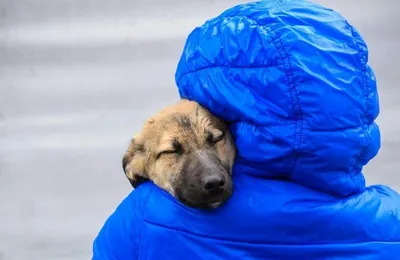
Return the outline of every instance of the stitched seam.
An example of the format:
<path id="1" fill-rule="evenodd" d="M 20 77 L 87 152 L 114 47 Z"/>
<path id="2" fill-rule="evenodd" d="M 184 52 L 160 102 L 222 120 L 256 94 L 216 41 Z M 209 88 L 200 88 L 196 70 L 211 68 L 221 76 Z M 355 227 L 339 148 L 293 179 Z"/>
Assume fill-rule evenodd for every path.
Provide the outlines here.
<path id="1" fill-rule="evenodd" d="M 368 120 L 367 115 L 369 108 L 368 95 L 370 88 L 367 77 L 367 63 L 365 62 L 364 61 L 366 53 L 362 51 L 360 47 L 355 39 L 355 33 L 352 26 L 347 22 L 346 23 L 351 33 L 353 38 L 353 42 L 358 52 L 359 60 L 361 67 L 362 78 L 364 83 L 363 88 L 363 94 L 365 99 L 363 119 L 364 134 L 366 137 L 366 142 L 365 146 L 361 148 L 359 153 L 357 154 L 355 164 L 352 171 L 350 172 L 350 176 L 353 182 L 355 182 L 355 175 L 358 174 L 355 170 L 361 163 L 361 160 L 368 148 L 370 140 L 370 138 L 368 134 Z"/>
<path id="2" fill-rule="evenodd" d="M 363 125 L 359 126 L 360 125 L 355 126 L 351 126 L 341 127 L 329 129 L 317 129 L 306 127 L 302 128 L 311 132 L 323 133 L 324 132 L 339 132 L 351 130 L 355 130 L 359 128 L 363 127 Z"/>
<path id="3" fill-rule="evenodd" d="M 290 100 L 293 107 L 294 113 L 297 120 L 295 131 L 294 142 L 293 146 L 295 151 L 300 149 L 302 144 L 303 136 L 303 116 L 302 111 L 300 105 L 299 97 L 295 82 L 294 83 L 293 69 L 291 64 L 290 57 L 284 45 L 280 35 L 276 32 L 266 25 L 258 25 L 265 28 L 272 42 L 277 50 L 282 61 L 286 76 L 289 89 Z M 292 173 L 295 169 L 296 163 L 299 155 L 295 152 L 295 157 L 292 164 L 291 169 Z M 255 20 L 254 23 L 258 24 Z"/>
<path id="4" fill-rule="evenodd" d="M 180 79 L 181 79 L 187 75 L 199 72 L 206 70 L 213 69 L 218 69 L 216 68 L 225 69 L 223 68 L 230 69 L 258 69 L 275 68 L 284 64 L 264 64 L 266 65 L 248 66 L 237 66 L 219 65 L 215 65 L 204 67 L 199 68 L 193 71 L 189 71 L 183 74 L 182 75 Z"/>
<path id="5" fill-rule="evenodd" d="M 244 241 L 228 239 L 218 238 L 207 235 L 201 234 L 196 233 L 192 231 L 169 227 L 168 226 L 153 222 L 148 220 L 144 220 L 147 224 L 158 227 L 178 232 L 189 234 L 198 237 L 215 240 L 222 241 L 228 241 L 236 243 L 255 244 L 273 245 L 278 246 L 308 246 L 313 245 L 317 246 L 337 244 L 338 245 L 360 244 L 363 243 L 400 243 L 400 241 L 382 241 L 378 240 L 370 241 L 353 241 L 346 243 L 333 243 L 327 242 L 326 244 L 324 243 L 301 244 L 293 243 L 281 243 L 265 242 L 265 243 L 254 241 Z"/>

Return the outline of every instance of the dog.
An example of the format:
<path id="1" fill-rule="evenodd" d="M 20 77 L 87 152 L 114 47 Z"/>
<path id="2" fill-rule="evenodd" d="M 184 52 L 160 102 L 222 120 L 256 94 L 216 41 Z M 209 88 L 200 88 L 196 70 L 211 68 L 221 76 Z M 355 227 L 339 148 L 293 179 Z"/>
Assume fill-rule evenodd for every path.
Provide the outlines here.
<path id="1" fill-rule="evenodd" d="M 233 138 L 225 122 L 213 115 L 210 111 L 193 101 L 183 99 L 177 103 L 166 108 L 146 121 L 140 134 L 133 138 L 122 160 L 122 165 L 126 176 L 134 189 L 143 182 L 150 180 L 159 187 L 168 192 L 185 205 L 192 207 L 207 209 L 217 208 L 227 200 L 232 194 L 232 169 L 236 154 L 236 150 Z"/>

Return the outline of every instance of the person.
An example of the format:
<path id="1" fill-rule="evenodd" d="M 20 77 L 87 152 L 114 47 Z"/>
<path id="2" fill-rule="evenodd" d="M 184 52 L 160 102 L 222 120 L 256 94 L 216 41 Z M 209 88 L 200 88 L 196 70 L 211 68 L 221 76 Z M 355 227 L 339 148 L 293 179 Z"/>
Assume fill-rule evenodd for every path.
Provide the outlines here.
<path id="1" fill-rule="evenodd" d="M 335 11 L 305 0 L 277 0 L 249 3 L 235 6 L 190 32 L 177 68 L 176 79 L 180 97 L 196 101 L 227 122 L 235 139 L 237 154 L 233 172 L 234 191 L 232 197 L 217 210 L 204 211 L 184 206 L 149 182 L 142 184 L 126 197 L 106 222 L 94 242 L 93 259 L 271 259 L 363 259 L 390 260 L 400 259 L 400 195 L 387 186 L 375 185 L 367 187 L 362 169 L 380 150 L 380 132 L 375 120 L 379 113 L 378 93 L 374 73 L 368 62 L 368 49 L 361 35 L 348 21 Z"/>

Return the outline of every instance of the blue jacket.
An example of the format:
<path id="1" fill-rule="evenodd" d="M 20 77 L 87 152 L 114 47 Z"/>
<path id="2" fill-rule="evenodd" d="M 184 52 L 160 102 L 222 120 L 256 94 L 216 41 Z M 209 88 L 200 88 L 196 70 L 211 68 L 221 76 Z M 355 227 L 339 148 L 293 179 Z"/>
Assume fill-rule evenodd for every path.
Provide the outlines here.
<path id="1" fill-rule="evenodd" d="M 379 112 L 378 97 L 374 73 L 368 64 L 368 49 L 360 34 L 338 13 L 304 0 L 271 0 L 235 6 L 197 28 L 189 35 L 177 69 L 176 80 L 181 97 L 197 101 L 228 122 L 236 142 L 238 153 L 233 173 L 234 191 L 230 200 L 219 209 L 209 212 L 188 208 L 149 182 L 142 184 L 124 200 L 106 222 L 94 243 L 94 260 L 131 259 L 205 259 L 209 260 L 220 259 L 334 259 L 393 260 L 400 259 L 400 195 L 390 188 L 378 185 L 366 187 L 362 169 L 378 152 L 380 145 L 379 127 L 374 122 Z"/>

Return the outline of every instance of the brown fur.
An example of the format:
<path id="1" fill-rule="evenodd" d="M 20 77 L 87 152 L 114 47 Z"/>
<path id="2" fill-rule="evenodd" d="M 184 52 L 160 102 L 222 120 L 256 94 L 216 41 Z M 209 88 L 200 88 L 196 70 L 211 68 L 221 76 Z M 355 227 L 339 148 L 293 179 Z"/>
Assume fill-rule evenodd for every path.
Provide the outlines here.
<path id="1" fill-rule="evenodd" d="M 227 182 L 224 195 L 218 197 L 220 201 L 209 203 L 220 204 L 230 196 L 232 188 L 230 175 L 235 156 L 235 149 L 233 139 L 224 122 L 213 115 L 206 109 L 194 101 L 182 100 L 176 104 L 168 107 L 148 120 L 144 125 L 140 134 L 133 139 L 126 153 L 123 157 L 123 167 L 126 175 L 133 187 L 137 187 L 142 181 L 151 180 L 158 186 L 189 205 L 210 207 L 203 197 L 195 193 L 201 193 L 201 181 L 209 175 L 215 174 L 224 175 Z"/>

